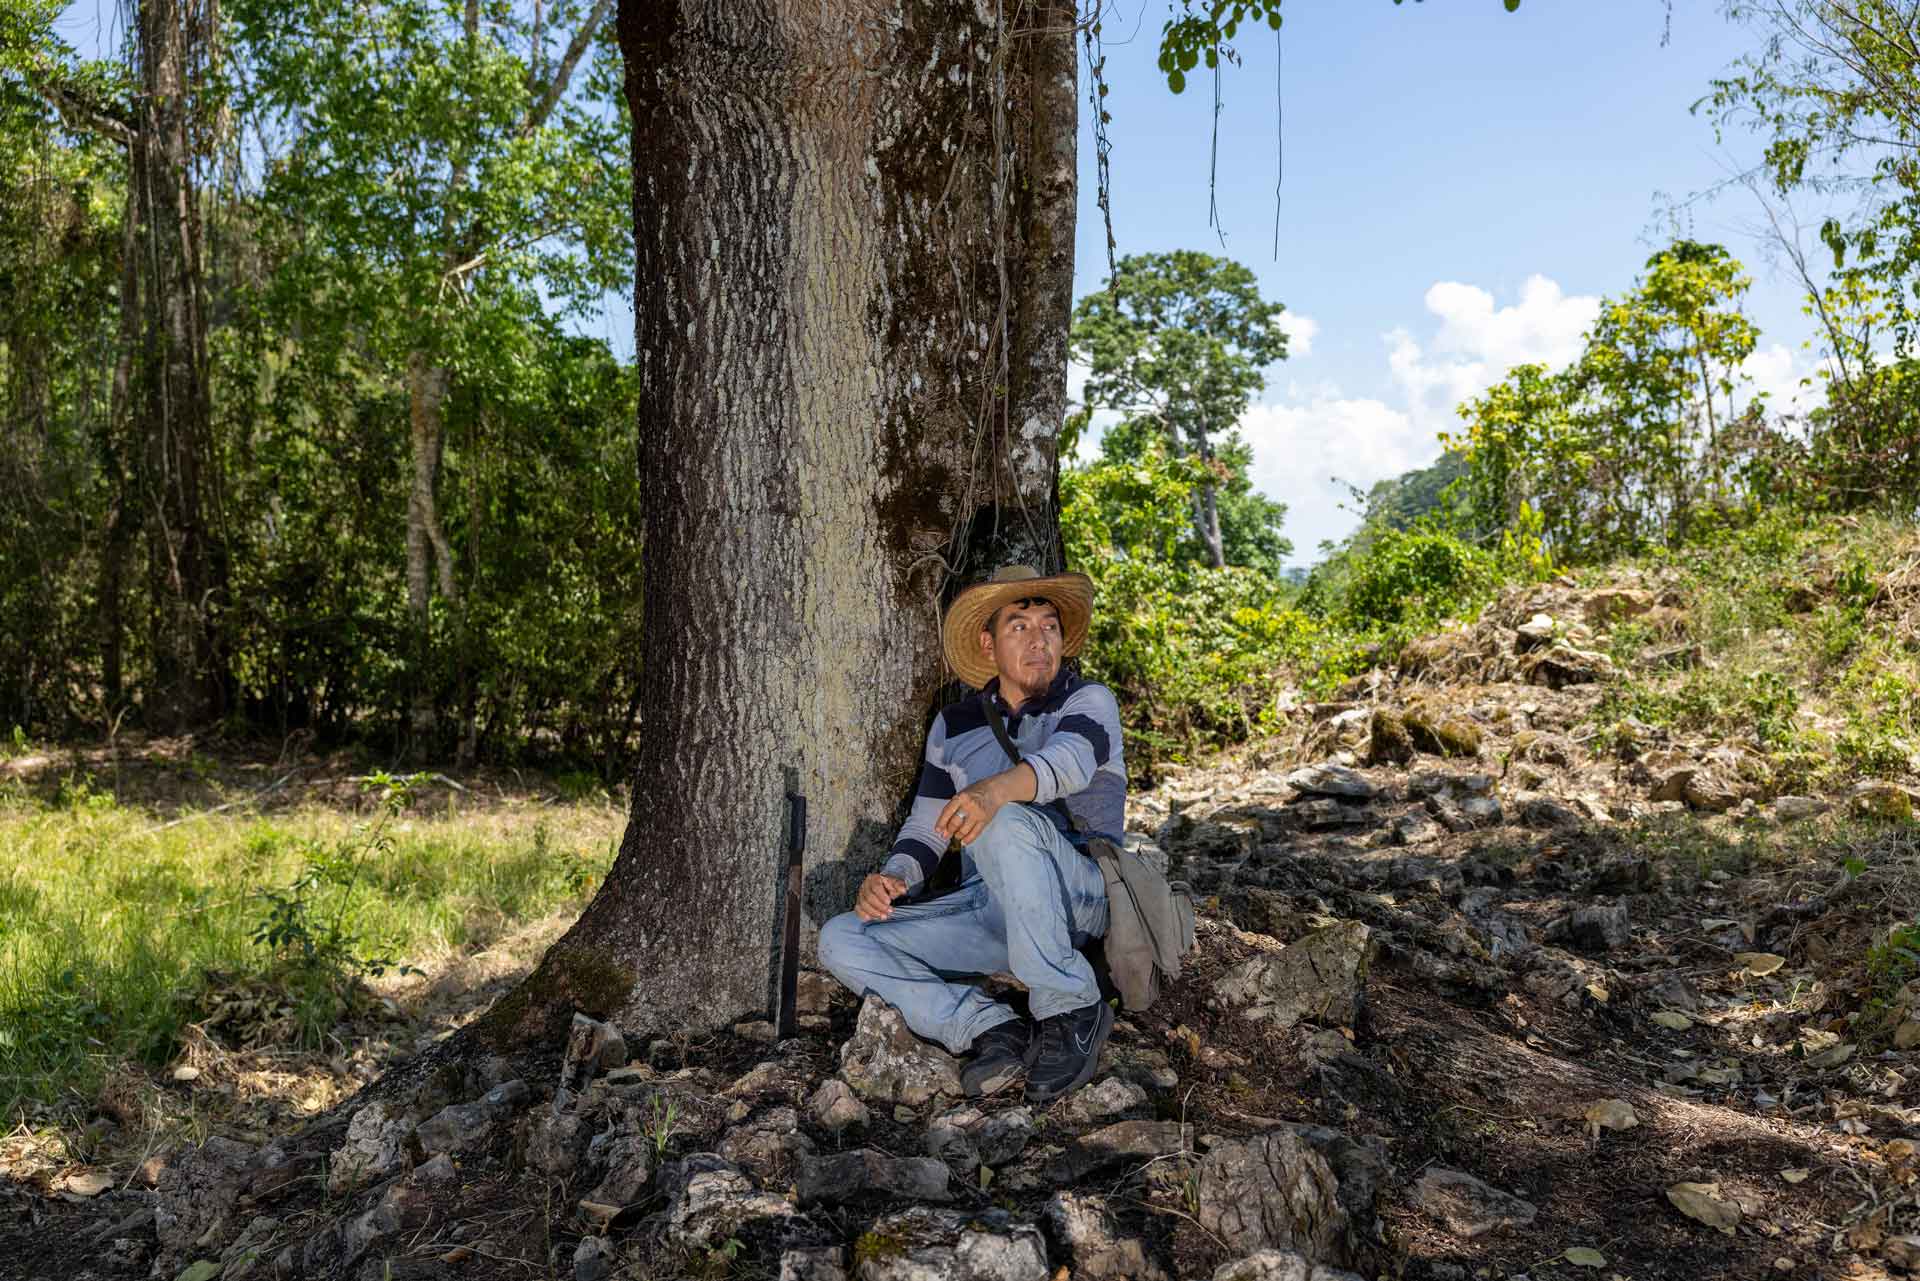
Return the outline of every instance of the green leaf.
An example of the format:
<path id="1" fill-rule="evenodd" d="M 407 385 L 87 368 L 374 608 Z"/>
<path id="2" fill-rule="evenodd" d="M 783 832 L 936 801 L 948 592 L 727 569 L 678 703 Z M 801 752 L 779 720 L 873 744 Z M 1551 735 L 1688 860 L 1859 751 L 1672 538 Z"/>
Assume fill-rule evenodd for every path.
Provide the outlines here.
<path id="1" fill-rule="evenodd" d="M 1520 0 L 1504 0 L 1504 6 L 1507 12 L 1516 12 L 1520 6 Z"/>
<path id="2" fill-rule="evenodd" d="M 1168 71 L 1168 84 L 1171 91 L 1175 94 L 1179 94 L 1183 92 L 1185 85 L 1185 76 L 1180 69 L 1176 68 Z"/>
<path id="3" fill-rule="evenodd" d="M 1578 1267 L 1591 1268 L 1605 1267 L 1608 1261 L 1605 1256 L 1598 1251 L 1589 1247 L 1580 1246 L 1567 1249 L 1563 1256 L 1568 1263 Z M 1509 8 L 1514 7 L 1518 0 L 1508 0 Z"/>

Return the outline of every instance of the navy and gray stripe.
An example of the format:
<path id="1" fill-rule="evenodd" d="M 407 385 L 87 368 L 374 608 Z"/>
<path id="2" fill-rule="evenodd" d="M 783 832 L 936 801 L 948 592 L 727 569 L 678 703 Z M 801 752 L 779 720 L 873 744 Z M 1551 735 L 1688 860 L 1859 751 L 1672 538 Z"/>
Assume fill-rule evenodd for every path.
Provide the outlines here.
<path id="1" fill-rule="evenodd" d="M 1037 777 L 1035 801 L 1076 844 L 1084 844 L 1061 809 L 1070 810 L 1088 832 L 1118 839 L 1124 828 L 1126 776 L 1117 703 L 1108 688 L 1063 671 L 1044 694 L 1028 701 L 1016 714 L 999 696 L 997 679 L 980 693 L 945 707 L 930 728 L 924 763 L 908 819 L 902 827 L 882 871 L 916 887 L 933 871 L 946 844 L 933 832 L 933 824 L 949 800 L 965 786 L 1005 771 L 1011 764 L 987 721 L 985 699 L 998 699 L 1010 735 Z"/>

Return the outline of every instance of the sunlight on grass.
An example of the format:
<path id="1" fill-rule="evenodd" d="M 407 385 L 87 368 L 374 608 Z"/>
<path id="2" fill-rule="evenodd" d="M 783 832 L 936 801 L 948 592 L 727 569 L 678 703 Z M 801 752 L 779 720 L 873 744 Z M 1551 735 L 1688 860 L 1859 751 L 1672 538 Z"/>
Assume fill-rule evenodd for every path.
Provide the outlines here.
<path id="1" fill-rule="evenodd" d="M 157 1066 L 169 1060 L 186 1025 L 206 1019 L 220 989 L 238 984 L 274 993 L 291 1015 L 264 1026 L 285 1039 L 312 1043 L 324 1037 L 354 979 L 397 966 L 424 966 L 483 947 L 516 924 L 586 901 L 611 863 L 625 815 L 603 799 L 556 806 L 531 804 L 468 814 L 430 785 L 411 808 L 383 819 L 375 796 L 364 818 L 316 807 L 266 816 L 203 814 L 166 822 L 77 781 L 48 806 L 0 792 L 0 1115 L 14 1119 L 23 1103 L 89 1093 L 112 1063 L 129 1058 Z"/>

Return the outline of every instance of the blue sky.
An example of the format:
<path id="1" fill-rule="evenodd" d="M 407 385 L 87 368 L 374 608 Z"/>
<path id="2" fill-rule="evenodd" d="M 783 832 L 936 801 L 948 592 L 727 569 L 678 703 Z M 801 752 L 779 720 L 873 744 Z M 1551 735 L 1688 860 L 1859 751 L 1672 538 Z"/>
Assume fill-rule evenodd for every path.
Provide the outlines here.
<path id="1" fill-rule="evenodd" d="M 1667 208 L 1757 162 L 1761 143 L 1744 132 L 1717 143 L 1712 122 L 1688 109 L 1735 59 L 1759 46 L 1759 32 L 1724 21 L 1716 4 L 1677 0 L 1670 25 L 1663 0 L 1527 0 L 1511 15 L 1498 0 L 1287 0 L 1278 58 L 1272 31 L 1241 32 L 1242 65 L 1223 71 L 1217 195 L 1226 245 L 1207 223 L 1212 83 L 1201 72 L 1174 98 L 1154 64 L 1166 0 L 1118 0 L 1106 14 L 1114 221 L 1119 254 L 1187 248 L 1233 256 L 1257 272 L 1264 296 L 1285 302 L 1295 322 L 1296 355 L 1270 371 L 1268 391 L 1240 425 L 1255 447 L 1254 479 L 1265 492 L 1288 503 L 1297 564 L 1319 559 L 1318 543 L 1354 528 L 1333 475 L 1362 487 L 1438 457 L 1435 433 L 1455 423 L 1451 407 L 1528 358 L 1558 363 L 1572 356 L 1601 296 L 1624 293 L 1650 253 L 1678 232 L 1726 244 L 1755 276 L 1746 309 L 1763 331 L 1752 385 L 1774 390 L 1776 405 L 1815 365 L 1797 283 L 1765 261 L 1762 207 L 1743 189 L 1689 207 L 1676 223 Z M 1106 275 L 1104 235 L 1094 198 L 1093 146 L 1084 124 L 1076 295 L 1101 287 Z M 1285 146 L 1277 260 L 1274 249 L 1276 144 Z"/>

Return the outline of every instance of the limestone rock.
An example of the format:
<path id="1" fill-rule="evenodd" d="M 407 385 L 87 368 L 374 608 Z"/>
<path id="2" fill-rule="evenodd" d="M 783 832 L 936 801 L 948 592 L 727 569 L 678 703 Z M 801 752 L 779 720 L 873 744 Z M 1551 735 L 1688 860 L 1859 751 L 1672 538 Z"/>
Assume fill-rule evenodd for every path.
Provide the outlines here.
<path id="1" fill-rule="evenodd" d="M 421 1148 L 426 1153 L 462 1154 L 482 1147 L 491 1139 L 498 1127 L 510 1117 L 513 1107 L 529 1095 L 528 1087 L 522 1081 L 513 1080 L 494 1087 L 477 1102 L 449 1105 L 420 1125 L 415 1133 Z"/>
<path id="2" fill-rule="evenodd" d="M 1389 1167 L 1379 1155 L 1337 1132 L 1320 1127 L 1289 1125 L 1243 1141 L 1217 1142 L 1201 1162 L 1196 1179 L 1199 1223 L 1231 1250 L 1248 1252 L 1274 1247 L 1297 1250 L 1313 1260 L 1345 1266 L 1353 1263 L 1362 1240 L 1373 1233 L 1375 1200 Z"/>
<path id="3" fill-rule="evenodd" d="M 398 1171 L 409 1159 L 409 1142 L 414 1128 L 405 1116 L 377 1101 L 361 1107 L 350 1120 L 343 1145 L 334 1151 L 328 1165 L 327 1188 L 332 1195 L 340 1196 Z"/>
<path id="4" fill-rule="evenodd" d="M 1166 1273 L 1147 1256 L 1142 1241 L 1118 1235 L 1116 1222 L 1101 1196 L 1064 1191 L 1056 1193 L 1046 1208 L 1045 1217 L 1056 1239 L 1063 1244 L 1070 1258 L 1072 1274 L 1076 1281 L 1165 1281 Z"/>
<path id="5" fill-rule="evenodd" d="M 1295 803 L 1288 811 L 1304 830 L 1321 831 L 1344 827 L 1369 826 L 1377 821 L 1377 814 L 1363 806 L 1346 804 L 1329 797 L 1318 797 Z"/>
<path id="6" fill-rule="evenodd" d="M 573 1273 L 575 1281 L 602 1281 L 613 1269 L 615 1262 L 613 1243 L 609 1238 L 602 1236 L 588 1236 L 582 1238 L 574 1251 L 573 1260 Z"/>
<path id="7" fill-rule="evenodd" d="M 1602 953 L 1624 946 L 1631 941 L 1632 927 L 1625 904 L 1603 905 L 1581 907 L 1569 915 L 1549 925 L 1545 934 L 1549 941 L 1565 941 L 1585 952 Z"/>
<path id="8" fill-rule="evenodd" d="M 1221 1265 L 1212 1275 L 1212 1281 L 1366 1281 L 1358 1274 L 1324 1264 L 1316 1264 L 1296 1251 L 1281 1249 L 1265 1249 L 1238 1260 Z"/>
<path id="9" fill-rule="evenodd" d="M 1517 628 L 1514 649 L 1516 653 L 1524 654 L 1549 646 L 1555 638 L 1556 624 L 1552 615 L 1542 612 L 1533 615 L 1528 621 Z"/>
<path id="10" fill-rule="evenodd" d="M 341 1239 L 343 1262 L 350 1262 L 376 1245 L 397 1233 L 417 1227 L 426 1221 L 431 1209 L 431 1199 L 424 1190 L 400 1182 L 389 1186 L 373 1207 L 345 1224 Z"/>
<path id="11" fill-rule="evenodd" d="M 869 1109 L 860 1100 L 845 1081 L 831 1077 L 816 1090 L 809 1101 L 809 1111 L 824 1128 L 836 1133 L 851 1126 L 869 1126 L 871 1119 Z"/>
<path id="12" fill-rule="evenodd" d="M 860 1281 L 1048 1281 L 1050 1272 L 1044 1238 L 1035 1224 L 1014 1221 L 1004 1210 L 988 1210 L 976 1214 L 914 1206 L 876 1221 L 854 1244 L 855 1276 Z"/>
<path id="13" fill-rule="evenodd" d="M 1682 797 L 1691 808 L 1714 813 L 1722 813 L 1735 807 L 1743 797 L 1740 790 L 1713 770 L 1698 770 L 1686 779 L 1682 789 Z"/>
<path id="14" fill-rule="evenodd" d="M 654 1175 L 660 1147 L 649 1135 L 627 1132 L 614 1132 L 594 1137 L 588 1149 L 590 1158 L 605 1169 L 605 1176 L 586 1198 L 597 1203 L 624 1207 L 638 1201 Z"/>
<path id="15" fill-rule="evenodd" d="M 1371 800 L 1379 791 L 1372 782 L 1353 770 L 1335 764 L 1319 764 L 1295 770 L 1287 776 L 1286 783 L 1303 795 L 1341 797 L 1361 801 Z"/>
<path id="16" fill-rule="evenodd" d="M 1413 1201 L 1420 1209 L 1444 1223 L 1456 1235 L 1471 1239 L 1504 1227 L 1525 1227 L 1533 1222 L 1537 1211 L 1530 1202 L 1490 1186 L 1466 1173 L 1430 1166 L 1414 1186 Z"/>
<path id="17" fill-rule="evenodd" d="M 1119 1122 L 1082 1136 L 1055 1156 L 1046 1169 L 1047 1177 L 1056 1184 L 1073 1183 L 1093 1173 L 1126 1163 L 1134 1163 L 1193 1150 L 1193 1126 L 1171 1121 L 1132 1120 Z"/>
<path id="18" fill-rule="evenodd" d="M 1348 921 L 1308 934 L 1278 953 L 1262 953 L 1235 967 L 1215 982 L 1214 994 L 1229 1007 L 1245 1007 L 1242 1017 L 1270 1022 L 1282 1030 L 1304 1019 L 1328 1025 L 1351 1025 L 1358 1019 L 1363 1003 L 1372 932 L 1362 922 Z"/>
<path id="19" fill-rule="evenodd" d="M 741 1225 L 757 1219 L 790 1219 L 798 1213 L 787 1198 L 756 1188 L 747 1173 L 711 1153 L 695 1153 L 662 1174 L 662 1185 L 670 1190 L 671 1203 L 666 1222 L 667 1240 L 684 1248 L 708 1248 L 736 1235 Z"/>
<path id="20" fill-rule="evenodd" d="M 1826 802 L 1810 797 L 1791 795 L 1784 795 L 1774 799 L 1773 808 L 1774 816 L 1783 822 L 1792 822 L 1816 816 L 1827 811 L 1830 807 Z"/>
<path id="21" fill-rule="evenodd" d="M 847 1281 L 844 1247 L 836 1246 L 786 1249 L 781 1254 L 778 1281 Z"/>
<path id="22" fill-rule="evenodd" d="M 1585 819 L 1582 813 L 1548 796 L 1535 794 L 1526 794 L 1515 798 L 1519 807 L 1519 819 L 1522 825 L 1533 828 L 1552 829 L 1579 827 Z"/>
<path id="23" fill-rule="evenodd" d="M 1019 1156 L 1033 1137 L 1036 1127 L 1031 1108 L 1019 1107 L 997 1113 L 989 1117 L 973 1134 L 982 1164 L 997 1167 Z"/>
<path id="24" fill-rule="evenodd" d="M 1472 828 L 1483 828 L 1499 825 L 1504 819 L 1503 807 L 1495 796 L 1487 795 L 1469 795 L 1459 802 L 1460 813 Z"/>
<path id="25" fill-rule="evenodd" d="M 554 1177 L 565 1177 L 571 1173 L 585 1152 L 592 1133 L 582 1117 L 575 1111 L 556 1108 L 538 1110 L 527 1120 L 526 1161 L 531 1167 Z"/>
<path id="26" fill-rule="evenodd" d="M 1610 680 L 1616 675 L 1614 665 L 1605 654 L 1577 649 L 1567 644 L 1558 644 L 1527 656 L 1521 663 L 1521 674 L 1527 683 L 1558 689 Z"/>
<path id="27" fill-rule="evenodd" d="M 790 1108 L 781 1108 L 754 1124 L 736 1126 L 728 1131 L 716 1149 L 720 1156 L 750 1170 L 758 1177 L 769 1182 L 789 1166 L 813 1156 L 817 1150 L 813 1141 L 798 1130 L 798 1115 Z"/>
<path id="28" fill-rule="evenodd" d="M 1103 1121 L 1147 1106 L 1150 1101 L 1146 1091 L 1138 1085 L 1111 1076 L 1080 1089 L 1069 1097 L 1063 1110 L 1064 1116 L 1072 1122 L 1082 1124 Z"/>
<path id="29" fill-rule="evenodd" d="M 612 1025 L 598 1021 L 576 1012 L 573 1017 L 561 1069 L 560 1081 L 563 1088 L 579 1092 L 597 1074 L 627 1065 L 628 1051 L 623 1035 Z"/>
<path id="30" fill-rule="evenodd" d="M 841 1075 L 852 1089 L 870 1102 L 919 1106 L 940 1095 L 956 1098 L 963 1097 L 958 1060 L 941 1048 L 921 1041 L 909 1030 L 899 1012 L 877 997 L 869 995 L 862 1007 L 854 1034 L 841 1049 Z"/>
<path id="31" fill-rule="evenodd" d="M 867 1192 L 925 1201 L 945 1202 L 952 1199 L 948 1186 L 949 1173 L 946 1164 L 931 1157 L 891 1157 L 877 1151 L 863 1148 L 851 1152 L 804 1158 L 799 1162 L 795 1181 L 798 1199 L 802 1207 L 822 1203 L 832 1204 Z"/>

